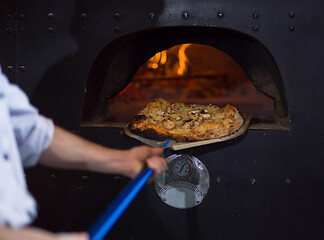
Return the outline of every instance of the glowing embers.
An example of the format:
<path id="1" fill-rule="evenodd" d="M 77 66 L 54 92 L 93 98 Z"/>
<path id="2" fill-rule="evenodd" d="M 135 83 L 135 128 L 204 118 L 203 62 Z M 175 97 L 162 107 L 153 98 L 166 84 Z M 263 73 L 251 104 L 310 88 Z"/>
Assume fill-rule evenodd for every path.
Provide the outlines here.
<path id="1" fill-rule="evenodd" d="M 273 100 L 257 91 L 249 78 L 244 71 L 230 56 L 219 50 L 210 46 L 190 43 L 175 46 L 166 50 L 157 53 L 139 68 L 132 81 L 124 90 L 114 97 L 109 100 L 109 104 L 108 121 L 119 122 L 126 122 L 149 102 L 155 98 L 161 97 L 171 102 L 181 101 L 186 103 L 207 104 L 212 103 L 221 106 L 229 103 L 237 107 L 240 111 L 252 114 L 254 119 L 260 119 L 266 121 L 273 121 L 274 115 L 274 107 Z"/>

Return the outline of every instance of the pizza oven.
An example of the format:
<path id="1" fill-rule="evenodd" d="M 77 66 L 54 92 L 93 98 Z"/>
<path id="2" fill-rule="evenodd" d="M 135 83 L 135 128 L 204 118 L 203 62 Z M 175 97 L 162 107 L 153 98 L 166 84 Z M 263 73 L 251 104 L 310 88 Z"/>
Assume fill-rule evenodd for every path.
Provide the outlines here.
<path id="1" fill-rule="evenodd" d="M 121 55 L 126 54 L 131 64 L 128 71 L 122 70 L 125 66 L 125 59 L 123 58 L 101 70 L 102 64 L 110 61 L 106 58 L 112 57 L 106 52 L 112 52 L 112 48 L 116 48 L 113 43 L 100 53 L 92 67 L 85 91 L 83 106 L 82 125 L 88 126 L 102 124 L 106 125 L 112 122 L 126 122 L 150 101 L 159 97 L 165 98 L 171 102 L 181 101 L 189 103 L 216 104 L 220 106 L 230 103 L 236 106 L 242 111 L 251 113 L 254 117 L 253 128 L 290 129 L 290 120 L 284 86 L 278 69 L 272 59 L 271 55 L 260 42 L 239 32 L 209 27 L 185 27 L 158 28 L 142 33 L 134 39 L 131 35 L 126 37 L 124 45 L 119 47 L 116 54 Z M 97 82 L 99 72 L 103 72 L 103 80 L 101 84 Z M 154 42 L 153 48 L 145 48 L 150 42 Z M 241 54 L 237 55 L 235 48 L 241 49 Z M 262 68 L 264 69 L 263 74 L 256 73 Z M 165 36 L 171 37 L 165 40 Z M 125 53 L 131 51 L 131 55 Z M 115 59 L 119 59 L 116 55 Z M 238 60 L 234 60 L 231 56 Z"/>
<path id="2" fill-rule="evenodd" d="M 113 148 L 126 149 L 143 143 L 124 135 L 123 128 L 128 120 L 151 99 L 162 97 L 173 102 L 232 104 L 242 111 L 253 115 L 248 129 L 243 135 L 229 141 L 177 151 L 197 157 L 208 169 L 210 180 L 209 192 L 200 205 L 189 209 L 176 209 L 162 203 L 151 184 L 145 187 L 117 223 L 107 239 L 321 239 L 324 235 L 321 219 L 324 212 L 323 173 L 324 116 L 321 105 L 324 100 L 323 93 L 324 58 L 323 3 L 319 1 L 206 1 L 146 1 L 106 1 L 36 1 L 32 4 L 22 1 L 1 1 L 0 6 L 1 67 L 11 81 L 21 86 L 41 113 L 52 118 L 59 125 L 88 139 Z M 127 183 L 130 179 L 120 176 L 99 174 L 88 172 L 56 170 L 42 167 L 27 169 L 26 176 L 29 186 L 39 203 L 39 217 L 34 225 L 53 231 L 86 230 Z"/>

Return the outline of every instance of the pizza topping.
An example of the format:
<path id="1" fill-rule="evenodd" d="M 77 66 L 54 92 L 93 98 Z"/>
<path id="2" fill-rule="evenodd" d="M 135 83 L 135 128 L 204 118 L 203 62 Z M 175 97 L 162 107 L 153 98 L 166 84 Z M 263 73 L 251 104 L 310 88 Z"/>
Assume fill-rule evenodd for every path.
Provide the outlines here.
<path id="1" fill-rule="evenodd" d="M 181 129 L 186 129 L 184 130 L 188 129 L 191 129 L 191 123 L 190 125 L 191 120 L 190 122 L 185 122 L 181 127 Z"/>
<path id="2" fill-rule="evenodd" d="M 190 115 L 197 115 L 198 114 L 198 110 L 194 110 L 192 111 L 191 111 L 187 114 Z"/>
<path id="3" fill-rule="evenodd" d="M 193 127 L 196 127 L 200 125 L 200 121 L 196 120 L 197 121 L 193 121 L 192 124 Z"/>
<path id="4" fill-rule="evenodd" d="M 129 126 L 131 131 L 145 137 L 158 140 L 173 139 L 177 141 L 194 141 L 218 138 L 229 134 L 241 127 L 243 123 L 243 119 L 235 107 L 229 104 L 224 107 L 220 108 L 218 106 L 211 104 L 208 105 L 188 104 L 178 102 L 172 104 L 163 99 L 156 99 L 151 102 L 143 109 L 139 112 L 131 122 Z"/>
<path id="5" fill-rule="evenodd" d="M 168 120 L 164 122 L 163 125 L 166 129 L 171 130 L 175 128 L 176 127 L 176 123 L 173 121 Z"/>
<path id="6" fill-rule="evenodd" d="M 201 114 L 201 116 L 205 119 L 209 119 L 211 117 L 210 114 L 206 113 L 208 114 Z"/>

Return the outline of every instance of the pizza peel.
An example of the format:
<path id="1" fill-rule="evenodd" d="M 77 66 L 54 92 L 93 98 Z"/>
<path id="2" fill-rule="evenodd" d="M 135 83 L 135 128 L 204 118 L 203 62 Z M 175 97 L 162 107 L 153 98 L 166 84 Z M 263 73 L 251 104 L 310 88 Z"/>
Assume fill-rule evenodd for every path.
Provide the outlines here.
<path id="1" fill-rule="evenodd" d="M 251 118 L 251 114 L 241 113 L 240 113 L 244 120 L 243 124 L 239 129 L 232 133 L 223 137 L 214 139 L 206 140 L 191 142 L 177 142 L 173 140 L 172 140 L 159 141 L 145 138 L 132 133 L 129 128 L 128 124 L 124 127 L 124 131 L 128 136 L 138 140 L 152 147 L 161 147 L 168 141 L 168 148 L 170 148 L 173 150 L 181 150 L 210 144 L 215 143 L 227 141 L 235 138 L 243 134 L 247 129 L 249 125 Z"/>
<path id="2" fill-rule="evenodd" d="M 88 232 L 91 240 L 103 240 L 110 231 L 119 218 L 127 208 L 132 201 L 137 195 L 142 188 L 153 173 L 152 169 L 146 166 L 145 166 L 137 176 L 129 183 L 126 186 L 101 215 L 89 229 Z M 247 130 L 249 123 L 251 119 L 251 115 L 247 114 L 241 114 L 244 120 L 243 124 L 238 130 L 227 136 L 220 138 L 216 139 L 192 142 L 177 142 L 172 140 L 158 141 L 144 138 L 136 135 L 130 132 L 128 125 L 125 126 L 124 131 L 127 135 L 153 147 L 161 147 L 165 149 L 180 150 L 189 148 L 199 146 L 210 144 L 218 142 L 223 142 L 237 137 L 243 134 Z"/>

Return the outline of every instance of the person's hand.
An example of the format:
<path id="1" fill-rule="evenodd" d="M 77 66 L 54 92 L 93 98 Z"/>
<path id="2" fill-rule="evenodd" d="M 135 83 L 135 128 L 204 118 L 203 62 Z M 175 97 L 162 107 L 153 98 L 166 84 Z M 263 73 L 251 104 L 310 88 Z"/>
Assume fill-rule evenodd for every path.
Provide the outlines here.
<path id="1" fill-rule="evenodd" d="M 89 240 L 89 235 L 86 233 L 59 233 L 58 235 L 57 233 L 57 238 L 55 239 L 60 240 Z"/>
<path id="2" fill-rule="evenodd" d="M 3 240 L 90 240 L 89 236 L 86 232 L 70 233 L 53 233 L 43 229 L 32 227 L 27 227 L 15 229 L 8 227 L 4 227 L 0 226 L 0 239 Z"/>
<path id="3" fill-rule="evenodd" d="M 49 147 L 41 155 L 39 161 L 40 164 L 48 167 L 67 169 L 84 170 L 109 174 L 120 174 L 132 178 L 136 176 L 146 164 L 155 171 L 149 182 L 151 182 L 160 174 L 167 169 L 167 160 L 161 156 L 163 152 L 163 148 L 155 148 L 144 146 L 135 147 L 128 150 L 120 150 L 109 148 L 82 138 L 63 129 L 55 125 L 55 130 L 53 139 Z"/>
<path id="4" fill-rule="evenodd" d="M 163 154 L 163 148 L 153 148 L 146 146 L 138 146 L 140 147 L 135 147 L 125 151 L 124 161 L 126 161 L 124 170 L 124 175 L 132 178 L 136 177 L 146 163 L 149 168 L 154 170 L 153 174 L 149 180 L 151 182 L 158 176 L 163 172 L 167 170 L 168 164 L 166 159 L 160 156 Z"/>

